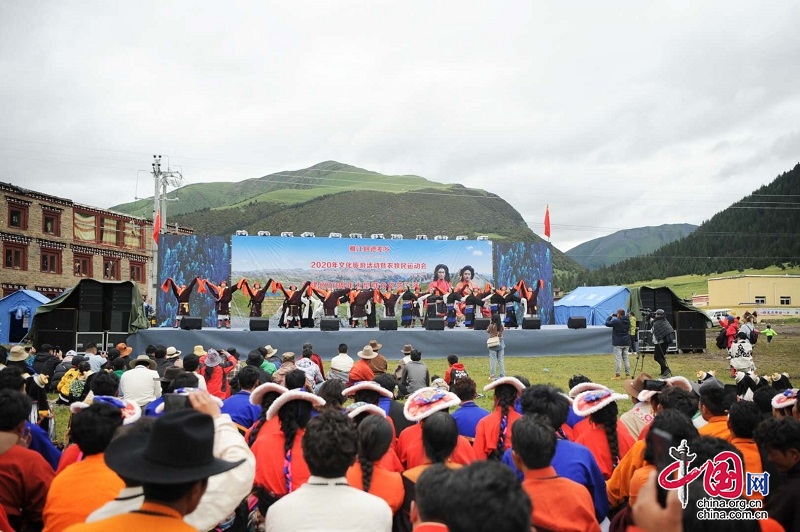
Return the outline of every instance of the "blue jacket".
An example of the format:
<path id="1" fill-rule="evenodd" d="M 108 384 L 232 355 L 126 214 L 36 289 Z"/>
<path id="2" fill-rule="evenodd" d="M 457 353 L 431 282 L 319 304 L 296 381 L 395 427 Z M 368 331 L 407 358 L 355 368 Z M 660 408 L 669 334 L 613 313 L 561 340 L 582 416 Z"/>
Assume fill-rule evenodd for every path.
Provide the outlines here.
<path id="1" fill-rule="evenodd" d="M 480 407 L 473 401 L 462 402 L 462 406 L 452 413 L 452 416 L 455 420 L 457 424 L 459 435 L 471 438 L 475 438 L 477 424 L 480 420 L 489 415 L 488 411 Z"/>
<path id="2" fill-rule="evenodd" d="M 612 346 L 630 346 L 630 321 L 628 317 L 624 316 L 620 318 L 614 315 L 607 318 L 605 325 L 608 327 L 613 327 L 612 338 Z"/>
<path id="3" fill-rule="evenodd" d="M 555 454 L 550 464 L 559 476 L 572 480 L 586 487 L 592 498 L 598 523 L 603 521 L 609 512 L 609 504 L 604 477 L 591 452 L 583 445 L 563 439 L 557 439 Z M 510 450 L 506 450 L 502 458 L 502 462 L 510 467 L 517 475 L 519 479 L 523 481 L 523 474 L 514 465 Z"/>
<path id="4" fill-rule="evenodd" d="M 229 414 L 233 422 L 238 424 L 248 429 L 259 417 L 261 410 L 260 406 L 253 405 L 249 402 L 250 396 L 250 392 L 246 391 L 241 391 L 236 394 L 224 400 L 221 412 L 225 414 Z"/>

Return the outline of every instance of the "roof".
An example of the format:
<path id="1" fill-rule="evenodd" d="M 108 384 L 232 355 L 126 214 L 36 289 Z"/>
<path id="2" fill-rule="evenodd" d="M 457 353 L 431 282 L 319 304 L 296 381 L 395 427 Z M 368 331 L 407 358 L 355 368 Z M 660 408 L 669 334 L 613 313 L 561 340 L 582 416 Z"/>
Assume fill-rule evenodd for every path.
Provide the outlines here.
<path id="1" fill-rule="evenodd" d="M 733 276 L 709 278 L 708 281 L 721 280 L 726 280 L 744 278 L 800 278 L 800 275 L 790 274 L 749 274 L 742 274 Z"/>
<path id="2" fill-rule="evenodd" d="M 555 303 L 554 306 L 584 306 L 593 307 L 618 295 L 622 292 L 628 293 L 629 291 L 625 286 L 596 286 L 594 287 L 578 287 Z"/>

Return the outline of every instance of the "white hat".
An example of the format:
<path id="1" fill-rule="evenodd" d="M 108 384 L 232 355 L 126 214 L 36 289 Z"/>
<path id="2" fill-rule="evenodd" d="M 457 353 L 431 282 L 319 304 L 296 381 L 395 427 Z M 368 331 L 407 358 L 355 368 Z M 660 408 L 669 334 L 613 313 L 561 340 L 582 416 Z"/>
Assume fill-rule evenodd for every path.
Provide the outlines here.
<path id="1" fill-rule="evenodd" d="M 271 382 L 268 382 L 260 385 L 251 392 L 249 400 L 252 405 L 259 406 L 262 404 L 264 395 L 271 392 L 282 394 L 288 391 L 288 388 Z"/>
<path id="2" fill-rule="evenodd" d="M 798 391 L 798 387 L 793 389 L 787 389 L 772 398 L 771 404 L 774 409 L 781 409 L 789 407 L 796 405 L 797 401 Z"/>
<path id="3" fill-rule="evenodd" d="M 601 384 L 590 382 L 586 382 L 584 383 L 580 383 L 573 387 L 568 393 L 569 396 L 574 399 L 579 394 L 586 391 L 593 390 L 600 390 L 609 389 L 609 388 Z"/>
<path id="4" fill-rule="evenodd" d="M 393 398 L 393 393 L 390 391 L 384 388 L 375 381 L 361 381 L 343 390 L 341 394 L 345 397 L 349 397 L 362 390 L 368 390 L 376 392 L 385 397 L 389 398 Z"/>
<path id="5" fill-rule="evenodd" d="M 171 359 L 171 358 L 175 358 L 181 355 L 181 351 L 176 349 L 174 346 L 171 346 L 167 348 L 166 353 L 166 358 Z"/>
<path id="6" fill-rule="evenodd" d="M 386 417 L 386 412 L 382 409 L 379 406 L 364 402 L 357 402 L 350 405 L 346 408 L 346 413 L 349 418 L 353 419 L 362 413 L 367 413 L 384 417 Z"/>
<path id="7" fill-rule="evenodd" d="M 404 416 L 410 421 L 419 421 L 428 417 L 434 413 L 460 404 L 461 402 L 457 395 L 451 392 L 430 387 L 426 387 L 418 390 L 408 397 L 404 406 Z"/>
<path id="8" fill-rule="evenodd" d="M 266 418 L 267 420 L 271 420 L 279 412 L 280 408 L 290 401 L 297 400 L 302 400 L 310 402 L 314 406 L 323 406 L 327 403 L 324 399 L 314 394 L 294 389 L 281 394 L 272 404 L 267 411 Z"/>
<path id="9" fill-rule="evenodd" d="M 586 417 L 600 410 L 611 403 L 617 401 L 626 400 L 630 397 L 625 394 L 620 394 L 606 388 L 606 389 L 587 390 L 578 394 L 574 399 L 572 407 L 574 413 L 582 417 Z"/>
<path id="10" fill-rule="evenodd" d="M 514 377 L 502 377 L 495 380 L 488 384 L 484 387 L 484 391 L 488 391 L 492 390 L 501 385 L 510 385 L 517 389 L 518 394 L 525 389 L 525 385 L 518 379 Z"/>
<path id="11" fill-rule="evenodd" d="M 133 423 L 140 419 L 142 413 L 140 407 L 136 402 L 118 397 L 98 395 L 93 397 L 92 402 L 84 402 L 80 401 L 70 404 L 70 413 L 75 414 L 88 407 L 95 402 L 99 403 L 103 402 L 119 408 L 123 419 L 123 425 L 128 425 Z"/>
<path id="12" fill-rule="evenodd" d="M 664 380 L 667 384 L 669 386 L 680 388 L 691 393 L 693 390 L 691 383 L 688 379 L 682 376 L 673 376 Z M 643 390 L 637 395 L 637 400 L 641 402 L 649 402 L 655 394 L 661 393 L 659 391 L 651 390 Z"/>
<path id="13" fill-rule="evenodd" d="M 368 345 L 358 352 L 358 356 L 363 359 L 367 359 L 367 360 L 375 358 L 378 354 L 373 351 L 373 348 Z"/>

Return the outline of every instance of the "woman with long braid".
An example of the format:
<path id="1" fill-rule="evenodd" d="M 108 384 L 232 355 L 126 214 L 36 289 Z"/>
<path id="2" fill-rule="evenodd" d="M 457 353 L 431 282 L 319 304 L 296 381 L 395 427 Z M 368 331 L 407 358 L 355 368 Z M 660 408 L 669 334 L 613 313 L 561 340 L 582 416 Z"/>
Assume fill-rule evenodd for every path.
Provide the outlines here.
<path id="1" fill-rule="evenodd" d="M 271 425 L 275 432 L 280 430 L 280 423 L 278 418 L 274 418 L 268 422 L 266 418 L 268 410 L 274 401 L 283 393 L 291 389 L 302 389 L 305 385 L 306 380 L 305 373 L 301 370 L 294 370 L 286 375 L 284 383 L 287 385 L 285 387 L 275 383 L 266 383 L 258 387 L 251 393 L 250 400 L 252 404 L 261 406 L 261 412 L 259 417 L 245 434 L 245 439 L 251 448 L 263 429 L 268 431 L 266 425 Z"/>
<path id="2" fill-rule="evenodd" d="M 392 428 L 386 418 L 381 415 L 367 415 L 358 426 L 358 461 L 348 469 L 346 477 L 349 484 L 357 489 L 361 489 L 384 500 L 395 513 L 401 507 L 404 496 L 403 481 L 400 473 L 387 470 L 381 464 L 381 458 L 389 451 L 393 438 Z"/>
<path id="3" fill-rule="evenodd" d="M 616 402 L 620 400 L 627 400 L 628 396 L 624 394 L 618 394 L 607 388 L 600 388 L 579 393 L 573 400 L 573 411 L 580 416 L 590 418 L 590 428 L 582 433 L 577 437 L 576 442 L 585 446 L 591 451 L 605 479 L 608 480 L 616 467 L 634 443 L 633 439 L 625 426 L 617 422 L 618 408 Z"/>
<path id="4" fill-rule="evenodd" d="M 303 457 L 301 442 L 305 429 L 311 417 L 312 408 L 324 405 L 324 400 L 316 395 L 297 389 L 281 393 L 268 408 L 266 414 L 266 430 L 262 429 L 256 436 L 251 449 L 256 458 L 256 470 L 254 483 L 257 493 L 261 515 L 266 515 L 266 511 L 276 500 L 298 488 L 308 480 L 310 473 Z M 268 423 L 275 418 L 279 419 L 280 429 Z"/>
<path id="5" fill-rule="evenodd" d="M 502 377 L 484 387 L 484 391 L 494 390 L 494 400 L 495 406 L 493 412 L 479 421 L 476 427 L 476 434 L 473 446 L 475 454 L 477 460 L 487 459 L 500 460 L 506 449 L 511 448 L 511 425 L 522 416 L 514 408 L 515 402 L 525 388 L 524 384 L 518 379 L 514 377 Z"/>

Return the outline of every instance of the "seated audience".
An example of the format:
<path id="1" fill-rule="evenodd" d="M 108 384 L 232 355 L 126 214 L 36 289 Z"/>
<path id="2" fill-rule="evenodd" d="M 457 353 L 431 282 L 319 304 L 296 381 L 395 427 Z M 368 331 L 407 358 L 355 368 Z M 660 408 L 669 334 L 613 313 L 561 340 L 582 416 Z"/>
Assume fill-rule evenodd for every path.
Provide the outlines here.
<path id="1" fill-rule="evenodd" d="M 500 377 L 484 387 L 484 391 L 494 390 L 494 410 L 487 416 L 481 419 L 477 424 L 474 445 L 476 459 L 489 459 L 500 460 L 506 449 L 512 447 L 511 429 L 515 421 L 521 417 L 519 413 L 514 410 L 514 405 L 518 397 L 525 388 L 524 384 L 515 377 Z"/>

